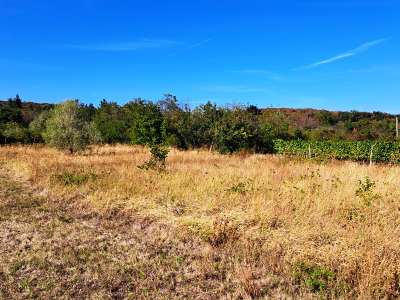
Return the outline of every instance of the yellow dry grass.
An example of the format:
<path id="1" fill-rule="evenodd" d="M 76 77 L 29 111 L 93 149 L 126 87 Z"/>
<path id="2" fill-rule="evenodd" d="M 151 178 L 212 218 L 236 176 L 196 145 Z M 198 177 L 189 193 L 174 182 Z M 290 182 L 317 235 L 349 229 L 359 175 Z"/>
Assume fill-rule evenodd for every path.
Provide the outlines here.
<path id="1" fill-rule="evenodd" d="M 205 151 L 171 151 L 167 161 L 167 171 L 160 173 L 136 168 L 150 157 L 146 148 L 119 145 L 96 147 L 82 154 L 70 156 L 45 147 L 0 147 L 0 160 L 13 174 L 42 188 L 49 194 L 71 201 L 78 199 L 83 205 L 88 205 L 105 213 L 116 211 L 151 218 L 170 225 L 181 235 L 196 235 L 214 247 L 222 247 L 226 244 L 235 245 L 239 251 L 240 247 L 257 247 L 253 257 L 247 258 L 257 263 L 251 265 L 277 273 L 304 288 L 318 290 L 331 297 L 355 297 L 359 298 L 400 297 L 400 167 L 384 165 L 367 166 L 351 162 L 329 162 L 323 163 L 295 160 L 269 155 L 239 155 L 225 156 Z M 96 174 L 81 184 L 64 184 L 56 179 L 67 172 L 74 174 Z M 319 270 L 329 270 L 333 276 L 318 275 Z M 376 185 L 365 188 L 366 178 L 370 179 Z M 246 277 L 246 271 L 238 270 L 242 277 Z"/>

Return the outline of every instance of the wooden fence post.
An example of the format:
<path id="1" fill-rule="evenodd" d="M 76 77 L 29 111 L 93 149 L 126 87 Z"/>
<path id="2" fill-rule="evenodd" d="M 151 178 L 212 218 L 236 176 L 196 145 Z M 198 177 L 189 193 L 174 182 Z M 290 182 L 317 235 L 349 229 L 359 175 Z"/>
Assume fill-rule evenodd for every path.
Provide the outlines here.
<path id="1" fill-rule="evenodd" d="M 373 148 L 374 148 L 376 144 L 374 144 L 371 146 L 370 155 L 370 164 L 368 165 L 372 166 L 373 164 L 373 159 L 372 161 L 373 157 Z"/>

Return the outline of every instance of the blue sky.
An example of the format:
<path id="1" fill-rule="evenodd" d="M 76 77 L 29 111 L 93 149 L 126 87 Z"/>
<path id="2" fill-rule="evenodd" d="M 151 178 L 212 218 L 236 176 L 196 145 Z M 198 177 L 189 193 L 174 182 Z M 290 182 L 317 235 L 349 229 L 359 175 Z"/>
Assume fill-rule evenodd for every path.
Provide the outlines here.
<path id="1" fill-rule="evenodd" d="M 123 103 L 135 97 L 158 100 L 166 93 L 173 93 L 183 102 L 193 106 L 210 100 L 222 105 L 230 103 L 256 104 L 261 107 L 308 107 L 338 110 L 385 111 L 400 114 L 400 1 L 380 0 L 296 0 L 257 1 L 253 0 L 199 0 L 195 1 L 103 0 L 0 0 L 0 98 L 7 98 L 19 93 L 22 98 L 45 102 L 56 102 L 71 98 L 78 98 L 84 102 L 96 104 L 103 98 Z"/>

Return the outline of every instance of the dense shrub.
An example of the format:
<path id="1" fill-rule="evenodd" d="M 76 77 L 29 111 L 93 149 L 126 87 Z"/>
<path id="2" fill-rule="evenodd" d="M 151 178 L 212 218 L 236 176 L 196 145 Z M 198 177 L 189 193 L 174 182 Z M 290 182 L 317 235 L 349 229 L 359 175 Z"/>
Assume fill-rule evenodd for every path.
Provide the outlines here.
<path id="1" fill-rule="evenodd" d="M 158 144 L 152 144 L 154 145 L 150 145 L 150 150 L 151 156 L 149 160 L 138 167 L 139 168 L 145 170 L 147 170 L 152 169 L 150 170 L 164 171 L 166 167 L 166 160 L 168 156 L 169 150 L 168 148 L 162 145 Z"/>

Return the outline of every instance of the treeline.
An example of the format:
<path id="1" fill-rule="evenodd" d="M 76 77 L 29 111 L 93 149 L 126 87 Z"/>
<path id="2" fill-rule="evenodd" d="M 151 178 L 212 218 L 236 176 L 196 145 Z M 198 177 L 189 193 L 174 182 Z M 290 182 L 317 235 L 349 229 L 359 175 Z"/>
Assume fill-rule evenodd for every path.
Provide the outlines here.
<path id="1" fill-rule="evenodd" d="M 59 105 L 42 105 L 22 102 L 19 96 L 0 103 L 0 143 L 41 143 L 56 144 L 69 139 L 68 143 L 74 143 L 79 145 L 68 150 L 72 151 L 79 150 L 85 144 L 95 142 L 109 143 L 154 144 L 165 144 L 182 149 L 199 148 L 211 148 L 223 153 L 230 153 L 242 150 L 264 153 L 276 152 L 275 140 L 294 140 L 313 141 L 328 140 L 332 141 L 349 140 L 392 140 L 395 135 L 395 127 L 394 116 L 382 113 L 334 112 L 312 110 L 260 109 L 253 105 L 243 106 L 221 107 L 209 102 L 192 109 L 179 103 L 175 96 L 166 94 L 163 99 L 157 102 L 135 99 L 123 105 L 105 100 L 101 101 L 99 107 L 83 104 L 78 101 L 69 101 Z"/>

